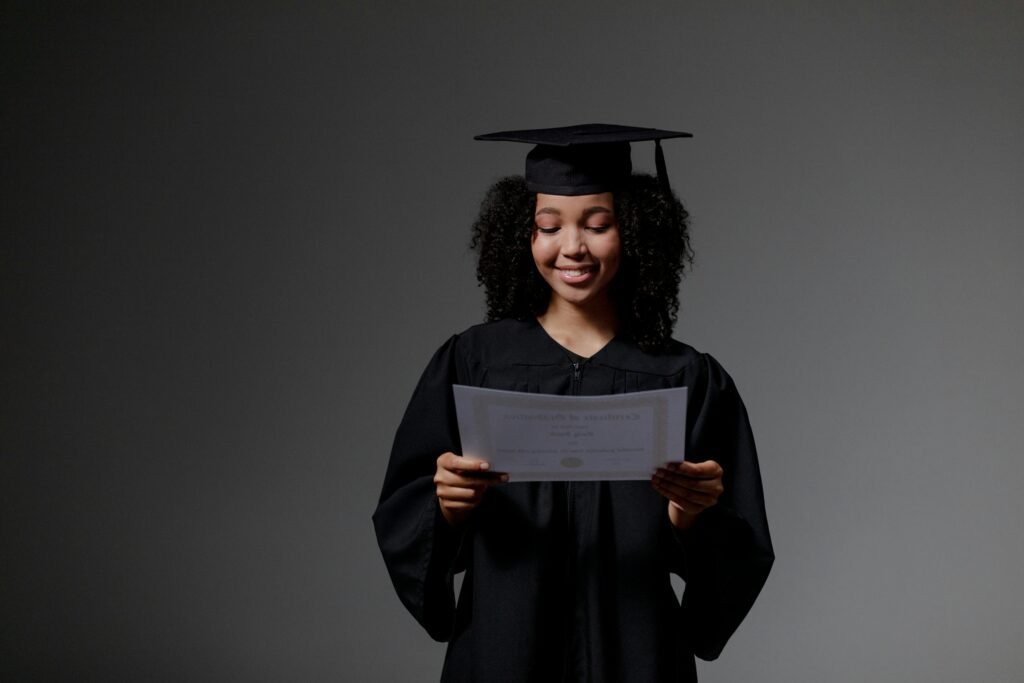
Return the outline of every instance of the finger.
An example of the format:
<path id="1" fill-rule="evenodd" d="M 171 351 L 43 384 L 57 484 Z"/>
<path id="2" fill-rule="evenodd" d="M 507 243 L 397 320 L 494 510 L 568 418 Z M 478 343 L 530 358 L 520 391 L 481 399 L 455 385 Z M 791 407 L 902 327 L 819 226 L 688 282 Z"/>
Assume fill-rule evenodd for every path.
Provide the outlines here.
<path id="1" fill-rule="evenodd" d="M 478 501 L 455 501 L 448 499 L 439 498 L 437 500 L 440 505 L 442 510 L 446 510 L 450 512 L 456 511 L 463 512 L 467 512 L 477 507 L 481 503 Z"/>
<path id="2" fill-rule="evenodd" d="M 672 501 L 688 509 L 692 507 L 698 507 L 702 509 L 712 506 L 717 502 L 717 496 L 695 492 L 689 489 L 674 484 L 666 480 L 653 479 L 651 484 L 657 492 Z"/>
<path id="3" fill-rule="evenodd" d="M 664 468 L 680 474 L 680 475 L 687 476 L 693 479 L 705 479 L 712 478 L 718 475 L 713 466 L 708 465 L 701 463 L 692 463 L 686 460 L 676 463 L 667 463 Z"/>
<path id="4" fill-rule="evenodd" d="M 485 476 L 478 473 L 471 473 L 467 474 L 455 471 L 440 469 L 435 474 L 433 483 L 468 488 L 483 490 L 493 485 L 507 481 L 508 475 L 501 473 L 489 473 Z"/>
<path id="5" fill-rule="evenodd" d="M 493 484 L 508 480 L 507 474 L 498 472 L 491 472 L 489 463 L 479 459 L 463 457 L 447 451 L 437 458 L 437 476 L 444 472 L 451 472 L 466 477 L 472 477 L 490 481 Z M 439 477 L 435 476 L 435 483 Z"/>
<path id="6" fill-rule="evenodd" d="M 665 496 L 678 501 L 685 501 L 692 504 L 697 504 L 707 507 L 713 505 L 718 501 L 719 497 L 718 493 L 709 493 L 697 491 L 674 484 L 671 482 L 662 481 L 658 483 L 658 488 L 666 492 Z"/>
<path id="7" fill-rule="evenodd" d="M 490 465 L 487 461 L 477 458 L 462 456 L 449 452 L 442 455 L 437 463 L 447 469 L 465 472 L 486 472 L 490 470 Z"/>
<path id="8" fill-rule="evenodd" d="M 704 500 L 696 501 L 697 500 L 675 498 L 666 492 L 657 492 L 670 502 L 684 510 L 691 512 L 699 512 L 715 506 L 717 502 Z"/>
<path id="9" fill-rule="evenodd" d="M 457 474 L 468 481 L 474 481 L 483 482 L 487 485 L 492 485 L 504 482 L 508 480 L 508 474 L 501 472 L 474 472 L 476 471 L 466 472 L 458 471 Z"/>
<path id="10" fill-rule="evenodd" d="M 477 507 L 479 501 L 456 501 L 441 499 L 441 504 L 444 509 L 451 511 L 467 511 L 472 510 Z"/>
<path id="11" fill-rule="evenodd" d="M 446 452 L 437 457 L 437 465 L 445 469 L 454 470 L 477 471 L 485 471 L 489 469 L 490 465 L 486 461 L 475 458 L 461 456 L 451 452 Z"/>
<path id="12" fill-rule="evenodd" d="M 478 500 L 482 494 L 482 490 L 457 486 L 441 485 L 436 488 L 436 494 L 438 498 L 444 501 L 459 502 L 473 502 Z"/>
<path id="13" fill-rule="evenodd" d="M 668 463 L 658 468 L 658 469 L 669 473 L 675 476 L 696 480 L 700 480 L 708 478 L 704 475 L 703 471 L 694 467 L 694 463 L 684 462 L 680 462 Z"/>
<path id="14" fill-rule="evenodd" d="M 723 474 L 723 470 L 719 463 L 713 460 L 707 460 L 699 462 L 684 461 L 677 463 L 675 469 L 683 475 L 695 478 L 720 478 Z"/>
<path id="15" fill-rule="evenodd" d="M 684 487 L 696 492 L 706 494 L 717 496 L 723 494 L 724 488 L 720 479 L 707 479 L 695 478 L 684 475 L 674 470 L 663 468 L 658 468 L 653 477 L 672 482 L 675 485 Z"/>
<path id="16" fill-rule="evenodd" d="M 687 500 L 676 500 L 666 495 L 662 494 L 665 499 L 674 506 L 690 514 L 697 514 L 713 506 L 714 503 L 707 504 L 703 502 L 698 502 Z"/>
<path id="17" fill-rule="evenodd" d="M 681 505 L 673 501 L 669 501 L 670 506 L 674 507 L 681 512 L 688 515 L 694 515 L 699 514 L 703 510 L 692 507 L 688 509 Z"/>

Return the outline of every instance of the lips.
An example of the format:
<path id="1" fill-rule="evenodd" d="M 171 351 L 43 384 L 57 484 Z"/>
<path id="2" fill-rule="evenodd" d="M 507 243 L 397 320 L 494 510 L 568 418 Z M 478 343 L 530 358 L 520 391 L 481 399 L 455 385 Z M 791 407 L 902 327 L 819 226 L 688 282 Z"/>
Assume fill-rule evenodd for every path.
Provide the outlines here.
<path id="1" fill-rule="evenodd" d="M 593 266 L 585 266 L 581 267 L 577 266 L 572 268 L 556 268 L 560 279 L 569 284 L 579 284 L 587 281 L 592 277 L 595 270 Z"/>

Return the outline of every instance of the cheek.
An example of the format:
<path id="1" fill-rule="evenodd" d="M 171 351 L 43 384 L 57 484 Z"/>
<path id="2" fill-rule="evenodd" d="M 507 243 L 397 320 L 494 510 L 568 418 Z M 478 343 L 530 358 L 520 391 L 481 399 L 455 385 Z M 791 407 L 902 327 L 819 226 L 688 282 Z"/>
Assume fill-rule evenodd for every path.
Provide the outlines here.
<path id="1" fill-rule="evenodd" d="M 531 253 L 534 261 L 537 266 L 540 266 L 550 258 L 550 245 L 548 240 L 538 239 L 535 235 L 531 241 Z"/>
<path id="2" fill-rule="evenodd" d="M 621 266 L 621 261 L 617 254 L 614 259 L 608 262 L 609 264 L 608 268 L 609 276 L 613 278 L 616 277 Z"/>
<path id="3" fill-rule="evenodd" d="M 611 265 L 617 266 L 621 261 L 622 256 L 621 251 L 621 242 L 617 234 L 606 242 L 602 246 L 602 260 Z"/>

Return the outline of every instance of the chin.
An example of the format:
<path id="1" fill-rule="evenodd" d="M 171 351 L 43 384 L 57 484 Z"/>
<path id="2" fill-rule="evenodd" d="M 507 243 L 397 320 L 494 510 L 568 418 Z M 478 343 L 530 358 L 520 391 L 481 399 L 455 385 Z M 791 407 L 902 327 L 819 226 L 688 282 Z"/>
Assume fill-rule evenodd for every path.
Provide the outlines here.
<path id="1" fill-rule="evenodd" d="M 568 304 L 577 307 L 587 307 L 599 302 L 601 299 L 600 295 L 592 292 L 564 292 L 554 291 L 553 295 Z"/>

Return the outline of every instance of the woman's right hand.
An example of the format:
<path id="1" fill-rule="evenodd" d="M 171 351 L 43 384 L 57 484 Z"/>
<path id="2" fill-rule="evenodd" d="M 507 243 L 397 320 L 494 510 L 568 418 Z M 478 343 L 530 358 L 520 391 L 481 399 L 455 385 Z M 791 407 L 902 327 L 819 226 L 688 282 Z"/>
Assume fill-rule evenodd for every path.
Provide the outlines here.
<path id="1" fill-rule="evenodd" d="M 462 457 L 451 452 L 447 452 L 438 457 L 434 480 L 436 493 L 442 514 L 451 527 L 460 525 L 474 508 L 479 504 L 485 491 L 491 486 L 508 480 L 508 474 L 489 471 L 489 463 L 478 459 Z"/>

